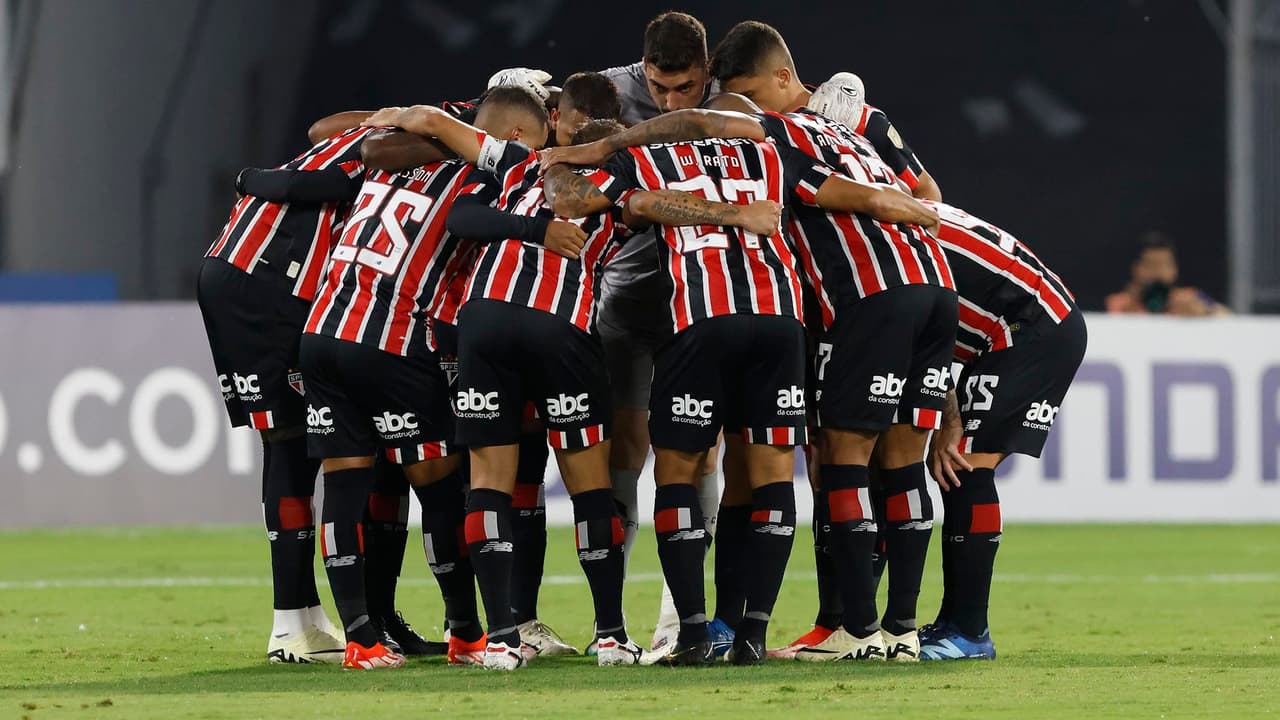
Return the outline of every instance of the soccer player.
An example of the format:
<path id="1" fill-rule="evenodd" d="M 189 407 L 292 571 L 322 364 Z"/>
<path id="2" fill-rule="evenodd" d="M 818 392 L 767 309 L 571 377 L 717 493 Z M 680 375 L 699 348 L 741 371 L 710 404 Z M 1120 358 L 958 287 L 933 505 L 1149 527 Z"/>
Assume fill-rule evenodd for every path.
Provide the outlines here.
<path id="1" fill-rule="evenodd" d="M 458 472 L 458 456 L 449 450 L 453 440 L 449 379 L 440 364 L 438 325 L 449 323 L 457 309 L 453 278 L 467 271 L 473 254 L 444 228 L 449 206 L 471 182 L 472 165 L 454 159 L 395 174 L 375 169 L 368 173 L 306 325 L 300 354 L 308 382 L 308 450 L 323 461 L 325 496 L 322 512 L 322 554 L 347 637 L 344 667 L 370 669 L 402 666 L 404 657 L 386 648 L 369 616 L 364 581 L 363 509 L 374 477 L 374 456 L 380 451 L 403 468 L 424 508 L 424 545 L 444 598 L 450 634 L 450 661 L 465 664 L 479 661 L 483 638 L 475 608 L 473 582 L 466 572 L 443 572 L 462 563 L 456 536 L 463 482 Z M 491 91 L 477 113 L 477 123 L 497 135 L 542 144 L 548 133 L 544 109 L 521 89 L 501 88 Z M 369 137 L 364 151 L 366 161 L 387 151 Z M 397 138 L 387 137 L 384 144 L 394 146 Z"/>
<path id="2" fill-rule="evenodd" d="M 955 296 L 944 257 L 919 224 L 935 225 L 937 216 L 899 191 L 893 171 L 881 162 L 867 142 L 842 126 L 810 114 L 750 116 L 703 111 L 682 111 L 649 121 L 588 148 L 547 150 L 544 165 L 556 160 L 592 162 L 628 145 L 702 137 L 773 139 L 781 145 L 796 145 L 787 152 L 823 161 L 800 186 L 790 233 L 800 251 L 806 276 L 821 302 L 823 337 L 818 368 L 818 405 L 825 476 L 837 491 L 838 508 L 833 519 L 847 624 L 855 633 L 839 631 L 814 646 L 804 659 L 885 657 L 876 614 L 871 558 L 876 533 L 867 498 L 867 464 L 880 434 L 886 437 L 885 461 L 894 497 L 908 498 L 907 515 L 921 515 L 924 443 L 940 413 L 945 391 L 945 363 L 955 338 Z M 924 556 L 917 553 L 919 564 L 901 560 L 897 595 L 890 594 L 893 617 L 913 617 Z M 843 187 L 851 202 L 831 203 L 830 192 Z M 826 379 L 825 364 L 835 357 L 842 371 Z M 913 529 L 926 523 L 914 516 L 901 524 Z M 841 212 L 822 212 L 809 203 Z M 834 167 L 858 182 L 840 177 Z"/>
<path id="3" fill-rule="evenodd" d="M 649 452 L 648 415 L 649 397 L 656 349 L 672 334 L 671 321 L 666 313 L 654 312 L 671 294 L 659 262 L 659 242 L 652 230 L 633 237 L 605 267 L 601 281 L 598 327 L 608 365 L 614 412 L 610 472 L 616 499 L 624 506 L 628 550 L 640 526 L 636 486 Z M 702 106 L 715 90 L 707 72 L 707 44 L 705 27 L 693 16 L 679 12 L 665 12 L 651 19 L 644 32 L 642 59 L 630 65 L 606 69 L 602 73 L 616 84 L 621 102 L 621 120 L 629 126 L 665 112 Z M 707 535 L 715 534 L 719 494 L 715 453 L 709 452 L 697 485 Z M 669 588 L 664 585 L 658 622 L 651 645 L 653 660 L 662 656 L 674 644 L 679 625 Z M 712 631 L 722 654 L 733 637 L 724 623 L 713 623 Z"/>
<path id="4" fill-rule="evenodd" d="M 509 605 L 513 545 L 510 518 L 518 452 L 516 442 L 525 401 L 537 401 L 574 506 L 579 556 L 595 601 L 598 661 L 601 665 L 637 663 L 641 650 L 626 634 L 621 607 L 623 565 L 621 524 L 609 485 L 607 432 L 609 421 L 607 377 L 599 344 L 590 332 L 594 314 L 594 283 L 597 267 L 612 251 L 623 222 L 740 222 L 757 227 L 760 208 L 713 207 L 686 195 L 684 200 L 704 207 L 699 213 L 670 207 L 671 199 L 644 194 L 631 196 L 621 214 L 606 210 L 575 224 L 581 229 L 566 247 L 556 238 L 539 244 L 521 240 L 528 225 L 548 226 L 554 216 L 544 206 L 536 153 L 527 146 L 494 138 L 429 107 L 422 106 L 375 115 L 369 122 L 389 122 L 417 134 L 439 139 L 464 158 L 493 173 L 498 205 L 513 215 L 509 227 L 451 216 L 450 225 L 460 233 L 490 241 L 476 265 L 460 318 L 460 386 L 457 403 L 459 439 L 471 448 L 472 488 L 468 501 L 466 534 L 490 625 L 485 667 L 513 670 L 528 662 Z M 763 211 L 772 227 L 781 206 L 769 205 Z M 596 121 L 610 132 L 621 128 L 614 123 Z"/>
<path id="5" fill-rule="evenodd" d="M 943 492 L 943 552 L 944 596 L 936 621 L 920 630 L 921 659 L 996 658 L 987 613 L 994 560 L 1001 540 L 1002 522 L 994 474 L 999 462 L 1014 452 L 1038 458 L 1086 349 L 1087 333 L 1083 316 L 1066 286 L 1026 245 L 1003 230 L 952 206 L 934 204 L 941 220 L 937 238 L 948 257 L 960 297 L 959 324 L 953 358 L 964 366 L 955 388 L 949 390 L 941 428 L 932 438 L 929 449 L 930 470 Z"/>
<path id="6" fill-rule="evenodd" d="M 368 130 L 360 128 L 340 131 L 276 170 L 244 170 L 236 181 L 241 196 L 220 235 L 208 250 L 198 276 L 197 295 L 231 425 L 257 429 L 263 440 L 262 503 L 271 553 L 274 601 L 273 625 L 266 655 L 271 662 L 341 662 L 343 650 L 342 636 L 321 607 L 315 585 L 313 562 L 315 530 L 312 499 L 318 464 L 307 458 L 305 434 L 306 412 L 298 353 L 299 338 L 326 261 L 347 212 L 343 200 L 353 197 L 363 170 L 359 147 Z M 308 202 L 284 202 L 289 193 Z"/>

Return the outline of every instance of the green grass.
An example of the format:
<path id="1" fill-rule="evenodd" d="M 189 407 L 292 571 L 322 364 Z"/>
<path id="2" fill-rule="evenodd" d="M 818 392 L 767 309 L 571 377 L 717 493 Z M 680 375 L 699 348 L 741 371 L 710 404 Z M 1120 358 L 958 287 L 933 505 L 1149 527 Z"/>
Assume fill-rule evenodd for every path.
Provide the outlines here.
<path id="1" fill-rule="evenodd" d="M 270 666 L 262 660 L 270 622 L 265 540 L 256 528 L 0 532 L 0 718 L 416 717 L 446 711 L 449 717 L 749 717 L 773 717 L 1114 718 L 1279 717 L 1280 698 L 1280 528 L 1263 526 L 1097 526 L 1017 526 L 1007 529 L 998 564 L 991 619 L 1000 656 L 997 661 L 903 665 L 813 665 L 773 662 L 761 667 L 676 670 L 661 668 L 597 668 L 587 659 L 541 660 L 512 675 L 450 668 L 437 661 L 418 661 L 401 671 L 356 673 L 315 666 Z M 806 631 L 813 612 L 811 549 L 801 533 L 771 631 L 774 645 Z M 542 618 L 579 645 L 589 639 L 591 604 L 584 584 L 551 584 L 542 589 Z M 411 545 L 399 606 L 424 630 L 440 615 L 439 600 L 419 552 Z M 629 584 L 626 599 L 634 635 L 646 639 L 652 631 L 659 585 L 651 578 Z M 34 586 L 36 580 L 222 578 L 210 586 L 133 587 Z M 568 530 L 552 532 L 547 573 L 578 578 Z M 931 618 L 940 591 L 935 544 L 920 607 L 921 619 Z M 652 578 L 657 569 L 651 535 L 642 535 L 632 570 Z"/>

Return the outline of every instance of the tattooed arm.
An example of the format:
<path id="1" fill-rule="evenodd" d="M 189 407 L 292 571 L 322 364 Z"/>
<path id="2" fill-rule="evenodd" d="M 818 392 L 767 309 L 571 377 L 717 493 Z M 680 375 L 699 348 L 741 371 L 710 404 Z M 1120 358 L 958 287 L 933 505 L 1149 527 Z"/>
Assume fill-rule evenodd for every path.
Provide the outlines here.
<path id="1" fill-rule="evenodd" d="M 604 211 L 614 204 L 591 180 L 570 170 L 564 166 L 557 166 L 547 173 L 543 183 L 543 187 L 547 202 L 556 214 L 563 217 L 574 218 L 582 217 Z"/>
<path id="2" fill-rule="evenodd" d="M 686 109 L 663 114 L 608 137 L 584 145 L 552 148 L 542 151 L 540 156 L 544 173 L 555 165 L 564 163 L 578 165 L 597 166 L 613 153 L 626 148 L 656 143 L 688 141 L 711 137 L 722 138 L 747 138 L 759 141 L 767 140 L 764 128 L 756 119 L 742 113 L 692 109 Z"/>
<path id="3" fill-rule="evenodd" d="M 763 200 L 754 202 L 749 205 L 736 205 L 712 201 L 681 191 L 667 190 L 640 191 L 631 196 L 624 207 L 623 220 L 628 225 L 634 227 L 651 223 L 671 226 L 690 225 L 735 226 L 750 232 L 765 235 L 771 235 L 778 232 L 782 206 L 771 201 Z"/>

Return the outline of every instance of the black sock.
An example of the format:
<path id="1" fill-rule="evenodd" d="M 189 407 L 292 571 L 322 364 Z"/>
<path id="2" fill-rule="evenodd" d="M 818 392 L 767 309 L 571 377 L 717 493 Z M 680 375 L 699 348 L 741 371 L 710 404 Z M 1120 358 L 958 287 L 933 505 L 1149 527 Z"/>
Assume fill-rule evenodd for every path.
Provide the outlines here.
<path id="1" fill-rule="evenodd" d="M 263 495 L 264 520 L 270 544 L 273 585 L 273 608 L 280 610 L 302 609 L 319 604 L 314 573 L 315 527 L 312 500 L 319 461 L 307 458 L 305 434 L 279 442 L 264 442 Z"/>
<path id="2" fill-rule="evenodd" d="M 737 632 L 741 636 L 764 643 L 766 630 L 780 590 L 794 540 L 796 514 L 793 482 L 788 480 L 770 484 L 754 489 L 749 538 L 746 559 L 751 565 L 751 572 L 746 574 L 747 592 L 745 614 Z"/>
<path id="3" fill-rule="evenodd" d="M 521 623 L 537 618 L 537 607 L 543 576 L 547 544 L 544 479 L 549 453 L 545 432 L 521 435 L 517 479 L 512 500 L 512 532 L 515 544 L 512 572 L 512 605 L 516 622 Z"/>
<path id="4" fill-rule="evenodd" d="M 700 507 L 697 488 L 691 484 L 674 484 L 657 487 L 655 494 L 655 524 L 660 562 L 680 620 L 679 642 L 686 644 L 704 641 L 707 637 L 706 628 L 705 592 L 703 570 L 707 535 Z"/>
<path id="5" fill-rule="evenodd" d="M 864 465 L 824 465 L 820 469 L 821 480 L 828 493 L 831 521 L 830 546 L 844 608 L 843 627 L 853 636 L 861 638 L 879 629 L 879 620 L 876 608 L 875 585 L 871 564 L 877 528 L 872 511 L 868 483 L 868 468 Z"/>
<path id="6" fill-rule="evenodd" d="M 465 534 L 469 554 L 479 586 L 486 613 L 490 643 L 502 642 L 514 647 L 519 647 L 519 637 L 511 607 L 511 588 L 514 547 L 511 523 L 511 496 L 498 490 L 473 488 L 468 495 Z"/>
<path id="7" fill-rule="evenodd" d="M 596 638 L 612 637 L 622 642 L 628 641 L 622 609 L 622 595 L 625 570 L 623 552 L 623 527 L 610 489 L 600 489 L 580 493 L 571 497 L 574 513 L 576 547 L 579 561 L 590 586 L 595 612 Z"/>
<path id="8" fill-rule="evenodd" d="M 956 472 L 962 486 L 949 492 L 958 494 L 953 502 L 956 509 L 955 521 L 948 520 L 948 526 L 955 528 L 943 541 L 953 543 L 954 565 L 958 582 L 954 598 L 952 621 L 964 634 L 978 637 L 988 630 L 988 608 L 993 568 L 1002 533 L 1002 522 L 993 469 L 976 469 Z"/>
<path id="9" fill-rule="evenodd" d="M 751 505 L 731 506 L 721 504 L 719 508 L 715 540 L 714 582 L 716 597 L 715 617 L 723 621 L 731 628 L 736 630 L 743 617 L 746 600 L 746 588 L 745 577 L 750 571 L 744 562 L 751 530 Z"/>
<path id="10" fill-rule="evenodd" d="M 368 494 L 373 482 L 374 469 L 370 468 L 357 468 L 325 473 L 320 543 L 329 582 L 347 639 L 370 648 L 381 640 L 370 619 L 365 600 L 363 531 L 361 523 Z"/>
<path id="11" fill-rule="evenodd" d="M 833 630 L 843 623 L 843 605 L 840 596 L 835 568 L 829 547 L 830 527 L 830 512 L 827 492 L 824 488 L 813 493 L 814 505 L 812 529 L 814 538 L 814 550 L 819 606 L 813 625 Z"/>
<path id="12" fill-rule="evenodd" d="M 933 509 L 922 462 L 894 469 L 882 469 L 878 475 L 883 489 L 885 511 L 881 524 L 884 530 L 889 579 L 888 597 L 882 624 L 888 632 L 898 636 L 917 628 L 916 615 L 918 598 L 933 524 Z"/>
<path id="13" fill-rule="evenodd" d="M 958 522 L 961 511 L 956 505 L 957 491 L 948 490 L 941 493 L 944 516 L 943 520 L 941 549 L 943 578 L 943 592 L 938 613 L 934 622 L 938 624 L 949 622 L 953 612 L 956 588 L 960 581 L 959 572 L 955 566 L 957 555 L 955 549 L 956 543 L 951 542 L 950 538 L 957 534 Z"/>
<path id="14" fill-rule="evenodd" d="M 878 596 L 880 587 L 886 568 L 888 557 L 886 545 L 887 541 L 888 525 L 884 521 L 886 509 L 885 504 L 885 496 L 880 475 L 882 471 L 873 465 L 869 470 L 870 496 L 874 515 L 877 520 L 877 532 L 872 555 L 872 571 L 876 595 Z"/>
<path id="15" fill-rule="evenodd" d="M 478 617 L 475 592 L 475 576 L 470 561 L 464 536 L 466 490 L 463 474 L 455 473 L 433 484 L 414 488 L 422 508 L 423 547 L 429 567 L 439 586 L 444 606 L 446 623 L 451 634 L 466 642 L 475 642 L 484 633 Z"/>
<path id="16" fill-rule="evenodd" d="M 367 502 L 364 525 L 366 603 L 372 616 L 377 619 L 388 618 L 395 614 L 395 597 L 398 578 L 402 569 L 408 533 L 409 485 L 400 466 L 380 458 L 375 465 L 374 483 Z"/>

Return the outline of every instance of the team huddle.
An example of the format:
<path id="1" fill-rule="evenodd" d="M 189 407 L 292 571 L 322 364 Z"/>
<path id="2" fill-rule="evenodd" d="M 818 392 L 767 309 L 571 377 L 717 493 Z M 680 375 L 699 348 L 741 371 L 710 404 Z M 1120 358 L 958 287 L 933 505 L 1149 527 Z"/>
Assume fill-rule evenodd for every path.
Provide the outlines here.
<path id="1" fill-rule="evenodd" d="M 882 111 L 866 104 L 861 79 L 842 72 L 816 88 L 802 84 L 782 35 L 763 22 L 739 22 L 709 55 L 704 27 L 690 15 L 669 11 L 649 22 L 640 63 L 570 76 L 556 89 L 543 71 L 501 70 L 478 100 L 335 114 L 311 126 L 312 149 L 277 169 L 245 169 L 236 180 L 240 199 L 200 268 L 198 295 L 230 420 L 259 430 L 263 440 L 263 509 L 271 550 L 275 613 L 267 657 L 274 662 L 329 662 L 355 669 L 399 668 L 408 655 L 446 654 L 448 663 L 514 671 L 538 656 L 578 653 L 537 618 L 546 541 L 543 477 L 553 454 L 572 502 L 576 547 L 595 610 L 593 653 L 600 665 L 758 663 L 770 658 L 816 661 L 995 658 L 986 612 L 1002 525 L 994 468 L 1012 452 L 1038 457 L 1086 347 L 1086 326 L 1070 292 L 1025 244 L 1002 229 L 943 202 L 939 186 Z M 797 447 L 804 450 L 814 502 L 813 533 L 820 602 L 812 631 L 770 650 L 765 639 L 797 529 L 793 476 Z M 665 583 L 657 631 L 648 650 L 628 634 L 622 604 L 628 557 L 640 524 L 637 483 L 651 449 L 656 489 L 651 514 Z M 427 642 L 396 611 L 395 592 L 406 546 L 410 491 L 420 500 L 424 555 L 443 596 L 445 641 Z M 927 475 L 942 488 L 944 597 L 935 621 L 918 627 L 917 603 L 934 517 Z M 313 568 L 316 537 L 341 623 L 335 627 L 320 605 Z M 714 544 L 714 613 L 707 608 L 705 557 Z M 325 489 L 318 523 L 311 503 L 320 470 Z M 877 588 L 887 569 L 887 606 L 877 608 Z"/>

